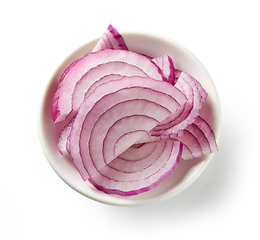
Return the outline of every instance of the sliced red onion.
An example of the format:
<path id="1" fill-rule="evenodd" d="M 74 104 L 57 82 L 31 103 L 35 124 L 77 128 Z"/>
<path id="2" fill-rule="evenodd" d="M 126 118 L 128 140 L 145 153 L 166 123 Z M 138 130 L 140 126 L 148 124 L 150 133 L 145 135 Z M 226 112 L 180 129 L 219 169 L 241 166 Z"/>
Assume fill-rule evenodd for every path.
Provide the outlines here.
<path id="1" fill-rule="evenodd" d="M 115 28 L 111 25 L 109 25 L 109 26 L 105 32 L 101 37 L 97 43 L 93 50 L 93 52 L 95 52 L 106 49 L 115 49 L 128 50 L 128 48 L 123 38 Z"/>
<path id="2" fill-rule="evenodd" d="M 214 134 L 207 122 L 205 120 L 198 116 L 193 123 L 186 128 L 181 135 L 175 134 L 176 135 L 171 135 L 171 138 L 180 141 L 184 144 L 182 156 L 183 159 L 186 160 L 192 159 L 205 156 L 207 155 L 218 151 L 218 148 L 216 143 Z"/>
<path id="3" fill-rule="evenodd" d="M 58 143 L 57 145 L 58 149 L 62 155 L 68 155 L 70 154 L 69 139 L 72 127 L 73 121 L 74 123 L 74 118 L 72 118 L 68 124 L 63 128 L 59 137 Z"/>
<path id="4" fill-rule="evenodd" d="M 202 106 L 202 101 L 206 99 L 207 95 L 205 95 L 205 91 L 197 80 L 185 72 L 181 72 L 181 73 L 175 86 L 181 90 L 186 96 L 188 100 L 181 108 L 178 109 L 179 113 L 171 116 L 163 121 L 159 124 L 151 131 L 150 135 L 152 136 L 167 135 L 177 133 L 181 130 L 183 130 L 192 123 L 193 123 L 196 118 L 199 114 Z"/>
<path id="5" fill-rule="evenodd" d="M 105 64 L 100 64 L 86 72 L 83 76 L 76 84 L 72 97 L 73 111 L 75 115 L 80 105 L 83 101 L 85 96 L 85 94 L 89 89 L 91 87 L 94 85 L 96 87 L 104 82 L 104 77 L 110 75 L 112 72 L 116 80 L 118 77 L 114 75 L 120 75 L 121 77 L 126 76 L 135 76 L 148 77 L 148 73 L 147 75 L 143 70 L 136 66 L 124 62 L 118 61 L 112 61 L 114 62 L 103 63 Z M 110 80 L 112 80 L 111 78 L 110 76 Z"/>
<path id="6" fill-rule="evenodd" d="M 58 142 L 58 148 L 62 155 L 70 154 L 77 169 L 84 180 L 88 180 L 98 189 L 109 194 L 117 194 L 123 196 L 131 196 L 150 190 L 156 186 L 172 173 L 177 166 L 181 157 L 185 160 L 201 157 L 218 151 L 214 133 L 206 121 L 199 116 L 203 101 L 207 99 L 207 93 L 199 82 L 189 74 L 175 68 L 172 58 L 167 55 L 153 59 L 143 55 L 129 51 L 123 38 L 111 24 L 100 39 L 91 53 L 71 63 L 61 75 L 53 101 L 52 112 L 53 120 L 57 123 L 66 119 L 70 116 L 71 120 L 62 130 Z"/>
<path id="7" fill-rule="evenodd" d="M 214 153 L 218 151 L 218 147 L 215 138 L 214 134 L 208 123 L 202 118 L 199 115 L 192 124 L 191 124 L 185 129 L 177 133 L 168 135 L 160 136 L 151 136 L 147 134 L 142 138 L 137 141 L 138 144 L 150 142 L 155 142 L 159 141 L 172 139 L 177 141 L 181 141 L 183 144 L 182 159 L 187 160 L 205 156 L 209 154 Z"/>
<path id="8" fill-rule="evenodd" d="M 162 80 L 165 78 L 161 75 L 161 71 L 155 63 L 140 54 L 135 53 L 130 51 L 120 50 L 107 49 L 97 52 L 88 54 L 77 62 L 64 77 L 61 86 L 58 86 L 58 92 L 55 96 L 52 111 L 55 123 L 64 120 L 65 120 L 72 110 L 72 96 L 77 82 L 81 79 L 83 75 L 91 69 L 96 67 L 101 64 L 115 61 L 119 61 L 127 63 L 136 66 L 140 68 L 150 77 L 158 80 Z"/>
<path id="9" fill-rule="evenodd" d="M 102 77 L 91 85 L 85 93 L 84 95 L 84 99 L 90 95 L 95 89 L 97 87 L 104 83 L 108 82 L 112 80 L 122 79 L 120 78 L 125 77 L 124 75 L 116 74 L 110 74 L 108 75 L 107 75 L 103 77 Z"/>
<path id="10" fill-rule="evenodd" d="M 186 101 L 185 95 L 175 87 L 166 82 L 154 80 L 150 78 L 136 77 L 124 77 L 124 78 L 104 83 L 96 88 L 95 91 L 86 98 L 81 105 L 74 121 L 70 137 L 70 151 L 76 167 L 80 173 L 83 179 L 87 180 L 90 177 L 96 174 L 96 172 L 110 162 L 153 128 L 161 121 L 178 109 L 178 107 Z"/>
<path id="11" fill-rule="evenodd" d="M 156 186 L 169 176 L 176 168 L 179 162 L 182 150 L 182 143 L 173 141 L 161 141 L 156 143 L 156 149 L 153 143 L 148 143 L 144 145 L 151 148 L 151 153 L 140 160 L 139 154 L 143 153 L 137 149 L 131 149 L 130 153 L 126 152 L 101 169 L 96 175 L 88 180 L 98 189 L 109 194 L 117 194 L 123 196 L 130 196 L 139 194 L 150 190 Z M 136 155 L 137 161 L 130 156 L 131 160 L 125 159 L 126 158 L 135 151 L 139 151 Z"/>
<path id="12" fill-rule="evenodd" d="M 58 105 L 60 92 L 62 88 L 62 86 L 63 82 L 62 84 L 64 78 L 71 69 L 72 68 L 73 68 L 80 59 L 78 59 L 76 60 L 67 66 L 67 67 L 63 72 L 60 77 L 58 87 L 56 91 L 53 99 L 52 114 L 52 118 L 55 119 L 59 116 L 59 114 Z"/>
<path id="13" fill-rule="evenodd" d="M 199 115 L 195 120 L 193 124 L 197 126 L 204 134 L 208 141 L 210 146 L 210 150 L 207 150 L 207 147 L 206 149 L 202 143 L 202 150 L 203 148 L 204 155 L 206 155 L 210 152 L 211 153 L 217 152 L 218 151 L 218 147 L 216 142 L 215 135 L 209 124 L 201 117 Z"/>
<path id="14" fill-rule="evenodd" d="M 175 73 L 176 69 L 175 69 L 173 61 L 171 57 L 167 55 L 163 55 L 165 56 L 159 57 L 152 59 L 162 71 L 163 75 L 165 76 L 165 80 L 173 85 L 177 82 L 177 78 L 175 77 Z"/>
<path id="15" fill-rule="evenodd" d="M 180 77 L 186 79 L 187 81 L 191 81 L 195 85 L 198 90 L 200 94 L 202 99 L 200 100 L 202 101 L 206 100 L 208 96 L 207 92 L 205 90 L 199 81 L 186 72 L 184 72 L 178 69 L 175 69 L 174 72 L 176 78 L 176 82 L 178 81 Z"/>
<path id="16" fill-rule="evenodd" d="M 59 82 L 62 82 L 67 73 L 75 66 L 80 59 L 78 59 L 72 62 L 72 63 L 68 65 L 66 69 L 65 69 L 61 75 Z"/>

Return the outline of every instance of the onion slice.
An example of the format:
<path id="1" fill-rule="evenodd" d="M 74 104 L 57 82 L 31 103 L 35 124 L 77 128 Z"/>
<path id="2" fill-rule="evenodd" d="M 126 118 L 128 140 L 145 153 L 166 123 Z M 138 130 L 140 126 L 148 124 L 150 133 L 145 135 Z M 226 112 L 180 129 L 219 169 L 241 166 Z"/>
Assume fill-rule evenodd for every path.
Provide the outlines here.
<path id="1" fill-rule="evenodd" d="M 99 66 L 94 67 L 85 73 L 81 79 L 76 83 L 74 91 L 72 96 L 73 112 L 72 116 L 76 114 L 80 105 L 83 101 L 85 97 L 90 94 L 90 91 L 93 91 L 93 87 L 96 87 L 107 81 L 106 76 L 110 76 L 112 72 L 114 77 L 114 78 L 110 77 L 109 80 L 118 79 L 118 75 L 122 77 L 127 76 L 135 76 L 148 77 L 148 75 L 140 68 L 134 65 L 119 61 L 112 61 L 114 62 L 109 62 L 102 64 L 97 65 Z"/>
<path id="2" fill-rule="evenodd" d="M 149 59 L 144 56 L 140 54 L 129 51 L 121 50 L 107 49 L 97 52 L 88 54 L 82 58 L 73 65 L 64 77 L 63 80 L 58 87 L 58 91 L 55 95 L 52 110 L 52 114 L 54 122 L 59 122 L 65 120 L 72 111 L 72 96 L 75 89 L 77 83 L 83 76 L 87 72 L 101 64 L 118 61 L 126 63 L 140 68 L 146 74 L 150 77 L 159 80 L 163 80 L 164 78 L 161 73 L 161 71 L 156 64 Z"/>
<path id="3" fill-rule="evenodd" d="M 72 118 L 68 124 L 64 126 L 60 134 L 57 146 L 58 148 L 58 149 L 62 155 L 68 155 L 70 154 L 69 139 L 72 127 L 73 121 L 74 123 L 74 118 Z"/>
<path id="4" fill-rule="evenodd" d="M 163 75 L 165 76 L 165 80 L 173 85 L 177 82 L 177 79 L 175 75 L 176 69 L 175 69 L 173 61 L 171 57 L 167 55 L 166 55 L 152 59 L 162 71 Z"/>
<path id="5" fill-rule="evenodd" d="M 124 39 L 114 27 L 110 24 L 107 29 L 103 34 L 97 43 L 93 50 L 93 52 L 95 52 L 106 49 L 115 49 L 128 50 L 128 48 L 124 40 Z"/>
<path id="6" fill-rule="evenodd" d="M 118 157 L 99 171 L 96 175 L 88 180 L 98 189 L 109 194 L 115 194 L 123 196 L 133 196 L 150 190 L 156 186 L 169 176 L 175 170 L 179 163 L 182 150 L 182 143 L 174 141 L 161 141 L 154 143 L 146 143 L 141 149 L 147 147 L 151 149 L 151 153 L 140 159 L 139 154 L 143 154 L 139 149 L 131 148 Z M 135 154 L 136 160 L 131 155 Z"/>
<path id="7" fill-rule="evenodd" d="M 199 82 L 194 78 L 187 73 L 181 72 L 177 82 L 176 82 L 175 86 L 183 92 L 186 96 L 188 100 L 181 108 L 178 109 L 179 113 L 172 115 L 159 124 L 151 131 L 150 136 L 157 136 L 161 135 L 163 136 L 177 133 L 182 130 L 187 129 L 185 128 L 194 122 L 196 118 L 199 114 L 202 107 L 202 101 L 206 100 L 207 95 L 205 91 Z"/>
<path id="8" fill-rule="evenodd" d="M 180 90 L 166 82 L 142 77 L 124 77 L 124 78 L 107 82 L 97 87 L 94 92 L 87 97 L 83 102 L 80 107 L 74 121 L 70 137 L 70 151 L 76 167 L 84 180 L 95 175 L 102 168 L 131 146 L 164 119 L 177 110 L 187 99 Z"/>
<path id="9" fill-rule="evenodd" d="M 217 152 L 218 148 L 213 131 L 209 125 L 202 117 L 198 116 L 193 123 L 183 130 L 173 134 L 168 135 L 152 136 L 147 134 L 136 142 L 136 144 L 143 144 L 149 142 L 153 142 L 169 140 L 171 139 L 177 141 L 181 141 L 183 144 L 182 158 L 185 160 L 189 160 L 205 156 L 209 154 Z"/>

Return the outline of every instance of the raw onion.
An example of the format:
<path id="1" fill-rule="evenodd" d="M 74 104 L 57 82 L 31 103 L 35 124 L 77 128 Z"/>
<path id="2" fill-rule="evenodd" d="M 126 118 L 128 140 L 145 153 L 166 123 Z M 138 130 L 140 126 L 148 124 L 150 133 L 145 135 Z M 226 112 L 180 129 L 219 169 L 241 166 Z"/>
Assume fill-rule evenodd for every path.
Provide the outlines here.
<path id="1" fill-rule="evenodd" d="M 159 142 L 155 142 L 156 148 L 150 142 L 144 145 L 154 150 L 151 153 L 145 157 L 139 160 L 137 153 L 136 159 L 132 160 L 126 159 L 123 155 L 118 157 L 113 161 L 102 169 L 99 173 L 88 180 L 98 189 L 109 194 L 117 194 L 123 196 L 130 196 L 139 194 L 150 190 L 156 186 L 169 176 L 176 168 L 178 166 L 182 150 L 182 142 L 166 141 L 161 141 Z M 130 152 L 125 152 L 126 157 L 131 156 L 136 149 L 134 148 L 130 148 Z M 137 150 L 139 154 L 143 154 L 140 152 L 144 147 Z M 131 166 L 127 168 L 126 166 Z"/>
<path id="2" fill-rule="evenodd" d="M 207 122 L 200 115 L 202 103 L 207 98 L 207 94 L 202 85 L 193 77 L 187 73 L 175 68 L 172 58 L 167 55 L 152 58 L 129 50 L 123 38 L 114 27 L 110 24 L 108 28 L 98 41 L 92 52 L 73 62 L 62 73 L 53 101 L 52 114 L 54 123 L 67 122 L 61 132 L 58 142 L 57 147 L 62 155 L 71 155 L 76 168 L 84 181 L 89 181 L 93 186 L 107 194 L 117 194 L 123 196 L 132 196 L 151 190 L 174 172 L 181 159 L 189 160 L 204 156 L 218 151 L 214 133 Z"/>
<path id="3" fill-rule="evenodd" d="M 171 59 L 168 55 L 164 55 L 166 56 L 163 56 L 152 59 L 162 71 L 162 72 L 166 79 L 165 80 L 173 85 L 177 82 L 176 71 L 172 58 Z"/>
<path id="4" fill-rule="evenodd" d="M 130 51 L 122 50 L 109 49 L 105 49 L 97 52 L 88 54 L 83 57 L 76 62 L 69 70 L 70 71 L 65 70 L 67 74 L 64 74 L 63 80 L 59 83 L 58 90 L 55 95 L 54 102 L 52 109 L 52 114 L 54 122 L 59 122 L 65 120 L 72 111 L 72 107 L 73 105 L 72 101 L 73 93 L 77 85 L 78 81 L 80 81 L 82 77 L 84 78 L 88 72 L 102 64 L 106 66 L 113 62 L 123 62 L 123 63 L 135 66 L 138 68 L 142 69 L 142 71 L 150 77 L 159 80 L 163 80 L 164 76 L 161 74 L 161 70 L 156 64 L 146 57 L 140 54 L 135 53 Z M 111 74 L 115 74 L 113 71 Z"/>
<path id="5" fill-rule="evenodd" d="M 128 48 L 123 38 L 115 28 L 111 25 L 109 25 L 107 29 L 103 34 L 97 43 L 93 50 L 93 52 L 95 52 L 106 49 L 115 49 L 128 50 Z"/>
<path id="6" fill-rule="evenodd" d="M 125 77 L 120 79 L 107 82 L 97 87 L 94 92 L 87 97 L 83 102 L 80 107 L 72 127 L 70 138 L 70 151 L 76 167 L 81 174 L 82 178 L 86 180 L 124 151 L 134 144 L 161 121 L 177 111 L 178 108 L 186 101 L 186 97 L 180 90 L 164 81 L 160 81 L 149 78 L 137 77 Z"/>

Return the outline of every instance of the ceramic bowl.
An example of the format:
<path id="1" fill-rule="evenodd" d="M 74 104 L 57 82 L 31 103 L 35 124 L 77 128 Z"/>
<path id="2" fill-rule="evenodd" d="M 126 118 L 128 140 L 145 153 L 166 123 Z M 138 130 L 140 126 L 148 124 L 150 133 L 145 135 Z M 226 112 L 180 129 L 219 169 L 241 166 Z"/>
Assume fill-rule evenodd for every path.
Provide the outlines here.
<path id="1" fill-rule="evenodd" d="M 92 51 L 92 50 L 98 40 L 98 38 L 87 43 L 76 50 L 64 60 L 53 75 L 50 80 L 45 90 L 40 103 L 38 118 L 38 128 L 39 136 L 43 151 L 49 163 L 54 170 L 65 183 L 78 192 L 89 198 L 102 203 L 120 206 L 131 206 L 166 200 L 182 192 L 194 182 L 202 173 L 206 168 L 212 158 L 213 154 L 198 159 L 185 161 L 181 160 L 179 165 L 175 171 L 166 180 L 150 191 L 135 196 L 127 197 L 123 197 L 115 195 L 109 195 L 102 192 L 93 187 L 88 181 L 84 182 L 75 168 L 71 158 L 67 156 L 62 156 L 57 149 L 57 142 L 62 125 L 60 124 L 54 124 L 51 115 L 51 109 L 52 101 L 61 74 L 68 64 Z M 221 114 L 219 97 L 213 81 L 205 68 L 202 64 L 192 53 L 179 43 L 167 38 L 153 34 L 133 33 L 122 33 L 122 34 L 129 49 L 152 57 L 157 57 L 167 54 L 173 58 L 176 67 L 187 72 L 196 78 L 202 85 L 208 93 L 208 98 L 203 104 L 201 115 L 211 126 L 215 134 L 218 142 L 220 131 L 220 122 Z"/>

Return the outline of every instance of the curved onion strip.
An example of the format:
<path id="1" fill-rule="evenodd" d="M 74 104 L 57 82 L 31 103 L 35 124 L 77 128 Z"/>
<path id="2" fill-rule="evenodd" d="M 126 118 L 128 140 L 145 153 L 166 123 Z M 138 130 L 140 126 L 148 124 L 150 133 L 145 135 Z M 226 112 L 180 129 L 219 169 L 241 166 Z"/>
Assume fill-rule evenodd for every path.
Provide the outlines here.
<path id="1" fill-rule="evenodd" d="M 214 133 L 209 125 L 202 117 L 198 116 L 195 120 L 193 124 L 197 126 L 200 130 L 202 130 L 209 143 L 210 147 L 210 152 L 213 153 L 218 151 L 218 147 L 216 141 Z M 207 153 L 208 152 L 205 152 L 205 156 Z M 203 146 L 202 148 L 204 148 Z"/>
<path id="2" fill-rule="evenodd" d="M 188 74 L 184 72 L 182 72 L 175 86 L 178 88 L 187 96 L 188 100 L 179 110 L 179 115 L 172 115 L 157 126 L 150 132 L 151 136 L 166 135 L 177 133 L 179 131 L 185 129 L 189 125 L 194 122 L 194 121 L 199 114 L 202 106 L 202 101 L 205 97 L 204 92 L 206 91 L 202 87 L 200 88 L 197 86 L 201 86 L 196 79 L 192 77 Z"/>
<path id="3" fill-rule="evenodd" d="M 121 75 L 121 77 L 126 76 L 135 76 L 148 77 L 147 73 L 142 72 L 144 71 L 138 67 L 124 62 L 114 61 L 113 62 L 103 63 L 105 64 L 100 64 L 97 66 L 91 69 L 83 75 L 83 76 L 76 84 L 72 97 L 73 111 L 75 115 L 80 105 L 83 101 L 85 96 L 85 94 L 92 85 L 98 86 L 98 82 L 100 84 L 105 81 L 98 81 L 105 76 L 112 74 L 110 73 Z"/>
<path id="4" fill-rule="evenodd" d="M 218 148 L 216 143 L 214 134 L 211 129 L 207 122 L 202 118 L 199 115 L 191 125 L 190 125 L 184 130 L 183 135 L 177 136 L 179 135 L 171 135 L 171 138 L 182 142 L 184 145 L 182 159 L 187 160 L 192 159 L 208 155 L 208 154 L 213 153 L 218 151 Z"/>
<path id="5" fill-rule="evenodd" d="M 134 103 L 126 109 L 123 107 L 119 111 L 122 117 L 125 112 L 125 116 L 129 115 L 136 116 L 132 125 L 128 122 L 133 119 L 122 121 L 126 123 L 116 126 L 125 131 L 120 134 L 126 134 L 126 128 L 130 133 L 135 131 L 139 134 L 131 134 L 131 138 L 126 142 L 122 148 L 122 140 L 120 146 L 115 142 L 117 149 L 117 154 L 125 150 L 137 141 L 141 137 L 140 132 L 144 135 L 166 117 L 176 110 L 186 99 L 184 95 L 176 88 L 165 82 L 148 78 L 136 77 L 124 77 L 124 78 L 105 83 L 96 88 L 94 92 L 87 97 L 83 102 L 74 121 L 70 138 L 71 153 L 75 165 L 85 180 L 95 172 L 96 168 L 93 164 L 88 147 L 80 146 L 79 143 L 89 144 L 91 137 L 95 139 L 91 141 L 91 152 L 96 151 L 95 148 L 99 148 L 97 154 L 103 154 L 103 142 L 95 142 L 113 135 L 104 136 L 105 131 L 101 127 L 102 131 L 96 131 L 92 134 L 93 129 L 100 116 L 104 114 L 116 104 L 129 100 L 138 101 L 142 99 L 147 99 L 144 105 L 140 105 L 140 111 L 143 110 L 142 115 L 136 114 L 137 109 L 137 105 Z M 157 104 L 158 111 L 151 110 L 149 107 L 144 107 L 148 100 Z M 112 153 L 106 154 L 106 162 L 112 161 L 114 156 L 114 149 Z M 102 167 L 106 164 L 98 159 L 98 168 Z M 102 127 L 109 119 L 105 118 L 107 120 L 98 125 Z M 109 116 L 111 117 L 116 113 L 112 111 Z M 119 134 L 118 138 L 123 136 Z M 87 165 L 91 165 L 87 167 L 83 165 Z M 136 125 L 140 122 L 139 126 Z"/>
<path id="6" fill-rule="evenodd" d="M 76 59 L 76 60 L 69 64 L 66 69 L 65 69 L 61 75 L 59 82 L 62 82 L 67 73 L 73 68 L 80 59 Z"/>
<path id="7" fill-rule="evenodd" d="M 106 130 L 102 125 L 101 129 L 105 131 L 106 134 L 103 139 L 97 141 L 97 139 L 93 140 L 93 134 L 99 131 L 92 131 L 90 142 L 90 155 L 96 167 L 99 169 L 110 162 L 137 141 L 159 122 L 154 116 L 149 116 L 147 112 L 142 113 L 143 115 L 136 113 L 133 111 L 132 115 L 123 117 L 115 122 L 112 126 L 108 126 Z M 167 113 L 163 108 L 158 110 L 165 116 Z M 136 105 L 133 101 L 132 106 L 128 108 L 134 111 Z M 96 149 L 96 144 L 101 143 L 102 148 Z M 101 162 L 99 157 L 103 157 L 103 161 Z M 119 109 L 123 112 L 123 107 Z M 97 126 L 93 129 L 96 130 Z M 100 126 L 100 124 L 97 125 Z"/>
<path id="8" fill-rule="evenodd" d="M 177 82 L 177 78 L 175 76 L 175 70 L 174 64 L 172 58 L 167 55 L 166 55 L 152 59 L 162 71 L 163 75 L 165 76 L 165 80 L 173 85 Z"/>
<path id="9" fill-rule="evenodd" d="M 147 134 L 143 138 L 138 140 L 138 144 L 149 142 L 165 140 L 173 139 L 174 140 L 183 142 L 183 148 L 182 157 L 184 160 L 188 160 L 193 159 L 198 157 L 202 157 L 207 155 L 218 151 L 218 149 L 214 134 L 212 130 L 206 121 L 202 117 L 198 116 L 193 123 L 188 126 L 185 130 L 181 131 L 176 134 L 173 134 L 165 136 L 150 136 Z"/>
<path id="10" fill-rule="evenodd" d="M 203 142 L 198 140 L 197 136 L 195 135 L 187 129 L 186 128 L 180 136 L 176 135 L 175 137 L 174 135 L 170 136 L 170 138 L 181 141 L 183 144 L 184 145 L 183 150 L 182 157 L 184 160 L 193 159 L 199 157 L 204 156 L 201 143 L 202 144 L 204 145 L 208 144 L 207 148 L 209 145 L 206 138 L 200 138 L 200 139 L 205 141 Z M 194 125 L 193 124 L 189 126 L 189 127 Z"/>
<path id="11" fill-rule="evenodd" d="M 158 142 L 153 142 L 151 143 L 142 145 L 141 147 L 135 148 L 131 147 L 121 154 L 115 159 L 108 164 L 110 168 L 115 169 L 122 172 L 133 172 L 148 166 L 151 164 L 152 159 L 156 159 L 158 156 L 158 154 L 161 154 L 163 150 L 163 145 L 158 145 Z"/>
<path id="12" fill-rule="evenodd" d="M 69 138 L 73 122 L 74 122 L 74 118 L 72 118 L 70 122 L 63 128 L 59 137 L 58 143 L 57 145 L 58 149 L 62 155 L 66 155 L 70 154 L 69 151 Z"/>
<path id="13" fill-rule="evenodd" d="M 58 92 L 55 96 L 55 103 L 52 108 L 52 113 L 55 123 L 64 120 L 70 113 L 72 109 L 72 97 L 76 84 L 82 77 L 86 72 L 100 64 L 109 62 L 114 61 L 121 61 L 129 64 L 134 65 L 142 69 L 148 76 L 157 80 L 162 80 L 165 78 L 161 75 L 161 71 L 156 64 L 144 56 L 140 54 L 129 51 L 121 50 L 108 49 L 100 51 L 94 53 L 90 53 L 85 56 L 78 61 L 77 62 L 64 77 L 61 86 L 58 86 Z"/>
<path id="14" fill-rule="evenodd" d="M 53 101 L 52 112 L 52 118 L 55 119 L 59 116 L 58 106 L 59 102 L 59 98 L 60 92 L 62 88 L 63 80 L 64 78 L 67 74 L 76 64 L 80 59 L 78 59 L 76 60 L 67 66 L 67 67 L 63 72 L 61 75 L 57 89 L 54 95 Z"/>
<path id="15" fill-rule="evenodd" d="M 125 77 L 125 75 L 115 74 L 108 74 L 110 75 L 106 75 L 102 77 L 91 85 L 88 89 L 84 95 L 84 99 L 90 95 L 95 89 L 97 87 L 104 83 L 108 82 L 112 80 L 122 79 L 120 78 Z"/>
<path id="16" fill-rule="evenodd" d="M 156 186 L 171 174 L 175 170 L 178 165 L 180 158 L 182 150 L 182 142 L 176 142 L 172 141 L 164 142 L 162 141 L 157 143 L 158 147 L 156 153 L 158 157 L 148 166 L 141 167 L 136 171 L 132 172 L 128 172 L 122 171 L 115 169 L 110 166 L 113 162 L 103 168 L 98 174 L 88 180 L 96 187 L 96 188 L 106 193 L 111 194 L 117 194 L 123 196 L 130 196 L 138 194 L 150 190 Z M 118 161 L 116 158 L 114 161 Z"/>
<path id="17" fill-rule="evenodd" d="M 128 48 L 123 38 L 115 28 L 110 24 L 107 29 L 103 34 L 97 43 L 93 50 L 93 52 L 96 52 L 105 49 L 112 48 L 110 49 L 115 49 L 128 50 Z"/>

